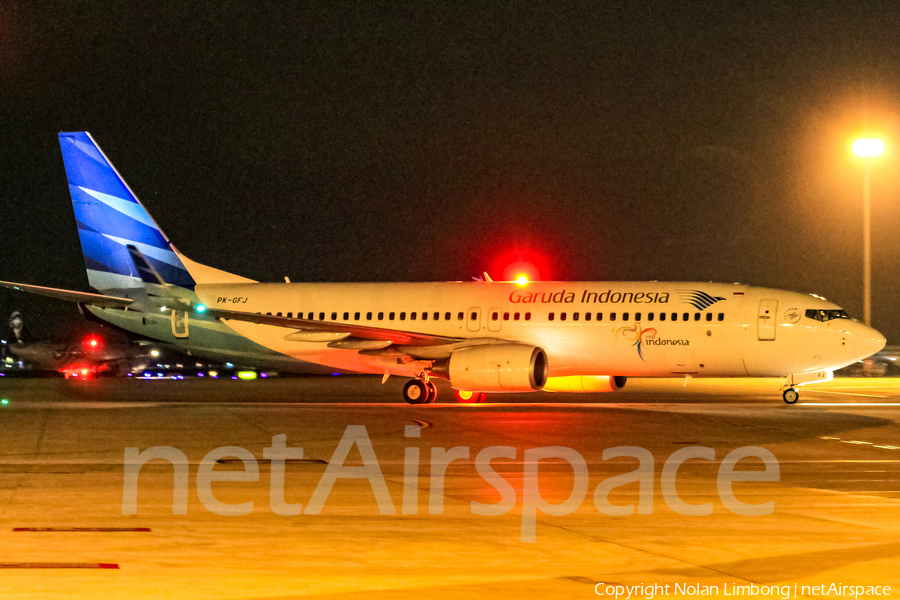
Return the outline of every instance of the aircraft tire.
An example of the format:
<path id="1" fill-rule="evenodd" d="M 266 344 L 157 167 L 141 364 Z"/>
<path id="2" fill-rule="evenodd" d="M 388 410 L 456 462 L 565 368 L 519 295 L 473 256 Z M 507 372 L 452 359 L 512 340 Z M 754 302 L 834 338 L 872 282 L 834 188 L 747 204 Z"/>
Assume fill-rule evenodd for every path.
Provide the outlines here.
<path id="1" fill-rule="evenodd" d="M 428 395 L 427 399 L 425 403 L 430 404 L 434 403 L 436 400 L 438 395 L 438 391 L 436 386 L 431 380 L 426 384 L 428 389 Z"/>
<path id="2" fill-rule="evenodd" d="M 429 392 L 428 386 L 423 381 L 412 379 L 404 386 L 403 395 L 405 401 L 410 404 L 416 405 L 428 402 Z"/>
<path id="3" fill-rule="evenodd" d="M 784 402 L 790 405 L 795 404 L 799 399 L 799 394 L 794 388 L 789 388 L 783 392 L 783 398 Z"/>

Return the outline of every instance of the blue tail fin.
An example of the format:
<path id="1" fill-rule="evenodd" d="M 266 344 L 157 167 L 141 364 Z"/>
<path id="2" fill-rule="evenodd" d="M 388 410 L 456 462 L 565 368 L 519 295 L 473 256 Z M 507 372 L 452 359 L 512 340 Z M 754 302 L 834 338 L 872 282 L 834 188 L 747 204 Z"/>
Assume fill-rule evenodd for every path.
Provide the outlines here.
<path id="1" fill-rule="evenodd" d="M 132 245 L 140 250 L 167 284 L 193 289 L 195 282 L 177 251 L 87 132 L 59 133 L 59 138 L 90 285 L 97 290 L 143 287 L 141 277 L 129 253 L 128 246 Z"/>

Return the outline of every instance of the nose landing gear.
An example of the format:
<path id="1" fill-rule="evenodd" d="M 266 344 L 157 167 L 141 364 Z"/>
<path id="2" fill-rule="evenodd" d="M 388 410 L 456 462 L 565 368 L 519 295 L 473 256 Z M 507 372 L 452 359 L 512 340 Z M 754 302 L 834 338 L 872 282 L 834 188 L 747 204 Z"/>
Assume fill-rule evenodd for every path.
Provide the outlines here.
<path id="1" fill-rule="evenodd" d="M 783 391 L 783 398 L 784 402 L 791 405 L 796 403 L 799 399 L 799 394 L 796 389 L 792 387 L 789 387 Z"/>

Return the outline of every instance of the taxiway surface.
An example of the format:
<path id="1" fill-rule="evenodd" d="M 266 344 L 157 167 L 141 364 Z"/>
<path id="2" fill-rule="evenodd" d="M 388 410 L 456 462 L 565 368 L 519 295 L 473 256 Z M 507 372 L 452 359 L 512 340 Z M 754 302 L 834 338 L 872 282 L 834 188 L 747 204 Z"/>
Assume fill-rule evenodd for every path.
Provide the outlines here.
<path id="1" fill-rule="evenodd" d="M 495 397 L 496 403 L 473 406 L 452 404 L 450 389 L 442 386 L 438 404 L 412 407 L 398 402 L 402 382 L 350 377 L 241 381 L 2 380 L 0 394 L 10 402 L 0 408 L 0 595 L 5 598 L 462 598 L 547 598 L 596 597 L 595 585 L 669 585 L 667 597 L 683 597 L 674 584 L 716 588 L 720 596 L 738 586 L 867 585 L 900 587 L 900 434 L 900 387 L 892 380 L 841 379 L 818 388 L 803 388 L 799 405 L 782 404 L 777 381 L 694 381 L 686 388 L 673 381 L 630 381 L 622 393 L 586 396 L 536 394 Z M 732 492 L 744 506 L 772 506 L 770 514 L 751 516 L 736 513 L 724 497 L 719 478 L 724 457 L 740 447 L 762 448 L 774 456 L 778 481 L 737 481 Z M 181 487 L 170 462 L 154 459 L 140 468 L 130 513 L 125 449 L 142 452 L 154 447 L 172 447 L 186 457 L 187 485 Z M 640 499 L 640 483 L 609 479 L 636 470 L 637 458 L 603 458 L 604 450 L 623 446 L 645 450 L 653 458 L 650 495 Z M 278 468 L 264 451 L 281 434 L 288 448 L 304 448 L 285 464 L 283 505 L 272 499 Z M 710 448 L 715 458 L 685 460 L 666 489 L 666 463 L 682 448 Z M 490 481 L 475 463 L 480 452 L 496 446 L 515 458 L 496 458 L 488 464 L 502 481 Z M 710 514 L 694 516 L 678 512 L 677 499 L 694 506 L 710 505 Z M 762 472 L 764 461 L 748 457 L 735 469 Z M 549 448 L 569 458 L 534 460 L 536 448 Z M 636 506 L 632 515 L 604 515 L 603 508 Z M 597 487 L 613 487 L 608 498 L 594 499 Z M 245 457 L 229 454 L 209 455 L 224 446 Z M 173 514 L 183 491 L 185 514 Z M 447 463 L 444 450 L 464 458 Z M 523 541 L 532 522 L 534 541 Z"/>

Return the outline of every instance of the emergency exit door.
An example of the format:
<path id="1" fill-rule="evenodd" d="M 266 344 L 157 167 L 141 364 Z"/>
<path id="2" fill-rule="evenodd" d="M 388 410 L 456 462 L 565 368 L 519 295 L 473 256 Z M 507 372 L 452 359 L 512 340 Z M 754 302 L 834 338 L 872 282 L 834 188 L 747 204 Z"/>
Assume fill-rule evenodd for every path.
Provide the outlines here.
<path id="1" fill-rule="evenodd" d="M 472 332 L 476 332 L 480 331 L 481 327 L 481 307 L 470 307 L 467 314 L 467 329 Z"/>

